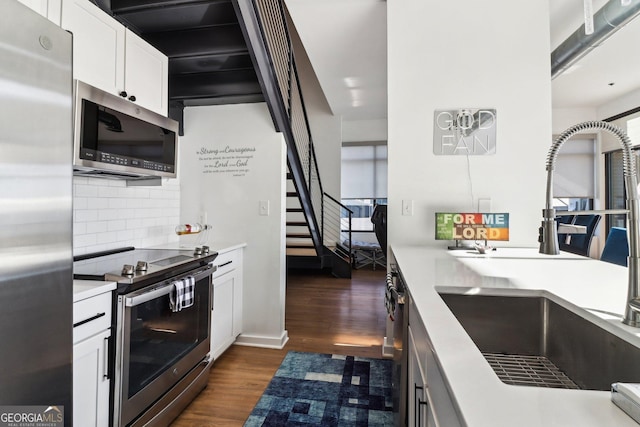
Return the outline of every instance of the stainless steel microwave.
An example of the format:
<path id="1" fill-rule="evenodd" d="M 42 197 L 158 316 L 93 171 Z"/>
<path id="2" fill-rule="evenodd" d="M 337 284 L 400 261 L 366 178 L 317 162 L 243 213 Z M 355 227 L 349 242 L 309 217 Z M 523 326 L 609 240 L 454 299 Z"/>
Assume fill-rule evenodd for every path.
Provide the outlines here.
<path id="1" fill-rule="evenodd" d="M 76 79 L 75 83 L 74 114 L 74 174 L 106 178 L 133 179 L 153 177 L 176 178 L 178 144 L 178 122 L 139 106 L 128 100 L 103 91 Z"/>

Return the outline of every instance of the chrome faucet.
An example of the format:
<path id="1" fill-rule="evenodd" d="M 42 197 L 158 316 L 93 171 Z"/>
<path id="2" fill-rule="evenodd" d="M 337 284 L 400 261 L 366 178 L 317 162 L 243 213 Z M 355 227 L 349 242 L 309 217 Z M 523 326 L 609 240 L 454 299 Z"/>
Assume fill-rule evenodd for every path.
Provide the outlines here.
<path id="1" fill-rule="evenodd" d="M 543 215 L 539 252 L 544 254 L 555 255 L 559 254 L 558 236 L 555 218 L 557 213 L 553 207 L 553 172 L 558 153 L 561 147 L 570 137 L 579 132 L 587 130 L 604 130 L 616 136 L 622 148 L 623 154 L 623 169 L 626 192 L 626 209 L 614 210 L 604 210 L 570 211 L 573 215 L 590 214 L 627 214 L 629 245 L 628 272 L 628 290 L 623 323 L 635 327 L 640 327 L 640 291 L 639 224 L 638 181 L 630 139 L 626 133 L 618 127 L 609 123 L 601 121 L 588 121 L 573 126 L 564 131 L 553 143 L 547 156 L 546 165 L 547 174 L 546 203 Z"/>

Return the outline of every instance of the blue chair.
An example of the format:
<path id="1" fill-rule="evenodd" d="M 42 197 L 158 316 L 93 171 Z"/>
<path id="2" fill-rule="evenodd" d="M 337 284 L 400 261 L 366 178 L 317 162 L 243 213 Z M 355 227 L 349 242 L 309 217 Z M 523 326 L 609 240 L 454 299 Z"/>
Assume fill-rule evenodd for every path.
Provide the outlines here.
<path id="1" fill-rule="evenodd" d="M 586 226 L 586 234 L 571 234 L 568 243 L 559 242 L 559 246 L 560 250 L 569 252 L 588 257 L 589 255 L 591 242 L 596 229 L 601 217 L 600 215 L 577 215 L 573 223 L 575 225 L 579 225 Z"/>
<path id="2" fill-rule="evenodd" d="M 627 231 L 625 228 L 617 227 L 612 227 L 609 233 L 601 256 L 601 260 L 623 266 L 627 266 L 627 259 L 629 255 L 629 249 L 628 244 Z"/>

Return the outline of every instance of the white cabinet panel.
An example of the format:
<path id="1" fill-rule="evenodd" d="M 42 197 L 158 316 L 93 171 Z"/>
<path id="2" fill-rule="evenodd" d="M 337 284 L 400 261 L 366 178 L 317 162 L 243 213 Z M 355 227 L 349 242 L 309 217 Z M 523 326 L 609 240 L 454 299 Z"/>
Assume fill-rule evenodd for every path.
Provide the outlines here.
<path id="1" fill-rule="evenodd" d="M 212 317 L 212 356 L 215 359 L 227 349 L 235 340 L 236 336 L 234 335 L 233 320 L 235 274 L 232 271 L 218 278 L 214 279 L 214 301 Z"/>
<path id="2" fill-rule="evenodd" d="M 128 96 L 135 96 L 135 103 L 166 116 L 168 109 L 168 58 L 163 54 L 127 28 L 126 32 L 125 67 L 125 90 Z"/>
<path id="3" fill-rule="evenodd" d="M 24 4 L 29 7 L 43 16 L 47 17 L 47 12 L 48 0 L 18 0 L 19 2 Z"/>
<path id="4" fill-rule="evenodd" d="M 108 340 L 111 332 L 107 330 L 101 333 L 74 345 L 73 352 L 73 415 L 74 425 L 84 426 L 107 427 L 109 418 L 109 387 L 110 381 L 107 376 L 108 360 Z"/>
<path id="5" fill-rule="evenodd" d="M 109 417 L 109 398 L 110 380 L 108 376 L 109 340 L 111 335 L 112 291 L 107 291 L 73 302 L 73 413 L 74 425 L 102 427 L 108 425 Z"/>
<path id="6" fill-rule="evenodd" d="M 119 94 L 124 88 L 125 28 L 122 25 L 95 5 L 86 0 L 64 0 L 62 7 L 61 26 L 73 33 L 74 59 L 73 57 L 74 77 L 89 84 L 114 94 Z"/>
<path id="7" fill-rule="evenodd" d="M 75 78 L 112 94 L 122 96 L 141 106 L 166 116 L 168 111 L 168 58 L 102 10 L 87 0 L 63 0 L 61 15 L 61 26 L 73 33 L 74 58 L 73 62 Z"/>
<path id="8" fill-rule="evenodd" d="M 53 22 L 57 25 L 60 25 L 60 16 L 61 0 L 17 0 L 19 1 Z"/>
<path id="9" fill-rule="evenodd" d="M 220 254 L 213 262 L 217 269 L 213 276 L 214 294 L 214 302 L 212 316 L 211 356 L 215 359 L 221 355 L 236 339 L 242 332 L 243 300 L 243 257 L 242 248 Z"/>

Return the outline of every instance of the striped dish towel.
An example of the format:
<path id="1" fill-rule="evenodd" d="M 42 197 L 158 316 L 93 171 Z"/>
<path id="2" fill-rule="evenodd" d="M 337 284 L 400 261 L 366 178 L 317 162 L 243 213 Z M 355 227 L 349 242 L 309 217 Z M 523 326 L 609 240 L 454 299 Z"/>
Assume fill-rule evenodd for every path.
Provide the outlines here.
<path id="1" fill-rule="evenodd" d="M 194 304 L 195 296 L 195 278 L 192 276 L 188 276 L 183 279 L 184 284 L 184 288 L 182 302 L 182 308 L 186 308 L 190 307 Z"/>
<path id="2" fill-rule="evenodd" d="M 184 280 L 177 280 L 172 283 L 172 288 L 169 294 L 170 300 L 170 309 L 174 312 L 179 312 L 182 308 L 184 298 L 184 294 L 185 284 Z"/>

